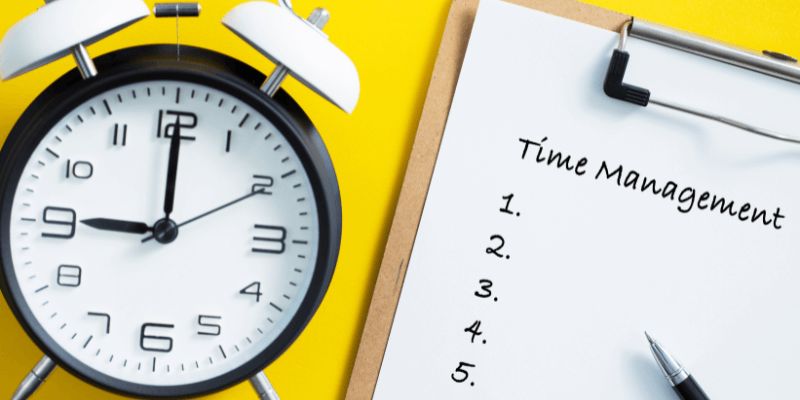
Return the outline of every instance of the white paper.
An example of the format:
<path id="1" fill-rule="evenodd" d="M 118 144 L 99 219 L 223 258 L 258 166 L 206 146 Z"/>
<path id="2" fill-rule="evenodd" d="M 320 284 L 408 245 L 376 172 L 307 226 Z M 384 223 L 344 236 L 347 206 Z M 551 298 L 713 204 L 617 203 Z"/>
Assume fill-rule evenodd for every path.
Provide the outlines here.
<path id="1" fill-rule="evenodd" d="M 797 264 L 800 245 L 800 146 L 769 139 L 708 120 L 651 105 L 644 108 L 606 97 L 601 86 L 618 34 L 495 0 L 482 0 L 455 95 L 374 396 L 378 399 L 557 399 L 673 400 L 677 398 L 655 363 L 644 334 L 645 329 L 685 365 L 712 399 L 800 399 L 800 317 L 800 269 Z M 639 40 L 627 41 L 631 58 L 625 82 L 650 89 L 654 97 L 700 108 L 780 132 L 799 135 L 800 86 Z M 545 158 L 551 149 L 571 157 L 572 167 L 585 156 L 584 175 L 535 161 L 539 147 L 530 144 L 524 160 L 522 139 L 543 144 Z M 697 201 L 705 191 L 734 202 L 735 216 L 698 208 Z M 675 200 L 640 190 L 645 176 L 663 190 L 669 180 L 675 183 Z M 622 185 L 598 172 L 604 160 L 611 172 L 622 164 Z M 694 206 L 677 201 L 687 186 L 696 190 Z M 490 298 L 477 298 L 481 279 L 492 280 Z M 744 203 L 768 212 L 756 222 L 751 222 L 753 209 L 739 214 Z M 485 251 L 500 244 L 493 234 L 505 239 L 502 259 Z M 636 189 L 623 186 L 632 169 L 640 175 Z M 456 369 L 462 361 L 471 364 L 466 381 Z M 464 331 L 480 319 L 480 336 Z M 520 215 L 499 212 L 513 192 L 510 210 Z"/>

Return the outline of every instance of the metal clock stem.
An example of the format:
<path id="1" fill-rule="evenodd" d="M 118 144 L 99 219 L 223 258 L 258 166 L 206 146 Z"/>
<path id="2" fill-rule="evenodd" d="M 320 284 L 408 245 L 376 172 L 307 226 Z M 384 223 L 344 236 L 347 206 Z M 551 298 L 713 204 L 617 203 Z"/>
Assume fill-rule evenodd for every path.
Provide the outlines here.
<path id="1" fill-rule="evenodd" d="M 97 75 L 98 73 L 93 61 L 83 44 L 78 44 L 72 48 L 72 55 L 76 62 L 78 68 L 84 80 L 91 78 Z"/>
<path id="2" fill-rule="evenodd" d="M 260 89 L 270 97 L 273 97 L 277 92 L 283 82 L 290 72 L 288 68 L 281 64 L 278 64 L 273 72 Z M 318 8 L 313 10 L 307 21 L 316 28 L 321 31 L 330 19 L 330 14 L 326 9 Z M 291 5 L 288 0 L 284 1 L 284 6 L 288 7 L 291 11 Z"/>
<path id="3" fill-rule="evenodd" d="M 26 377 L 19 386 L 11 398 L 11 400 L 23 400 L 28 398 L 43 384 L 46 379 L 52 372 L 56 368 L 57 364 L 51 359 L 45 355 L 37 364 Z"/>
<path id="4" fill-rule="evenodd" d="M 72 47 L 72 55 L 76 62 L 78 68 L 84 80 L 91 78 L 97 75 L 98 73 L 93 61 L 83 44 L 79 43 L 78 45 Z M 57 0 L 45 0 L 46 5 Z"/>
<path id="5" fill-rule="evenodd" d="M 266 376 L 262 370 L 260 372 L 248 379 L 249 380 L 259 397 L 259 400 L 280 400 L 275 390 Z"/>

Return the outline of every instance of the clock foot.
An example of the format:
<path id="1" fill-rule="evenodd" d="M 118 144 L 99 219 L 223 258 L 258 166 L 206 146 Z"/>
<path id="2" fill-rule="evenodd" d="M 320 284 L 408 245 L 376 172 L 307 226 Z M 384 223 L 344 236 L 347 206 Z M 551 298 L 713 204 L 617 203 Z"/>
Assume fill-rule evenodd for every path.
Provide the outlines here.
<path id="1" fill-rule="evenodd" d="M 19 386 L 11 398 L 11 400 L 21 400 L 28 399 L 41 385 L 57 366 L 55 362 L 45 355 L 25 378 Z"/>
<path id="2" fill-rule="evenodd" d="M 262 371 L 249 378 L 250 383 L 254 388 L 259 397 L 259 400 L 280 400 L 275 390 L 264 373 L 263 371 Z"/>

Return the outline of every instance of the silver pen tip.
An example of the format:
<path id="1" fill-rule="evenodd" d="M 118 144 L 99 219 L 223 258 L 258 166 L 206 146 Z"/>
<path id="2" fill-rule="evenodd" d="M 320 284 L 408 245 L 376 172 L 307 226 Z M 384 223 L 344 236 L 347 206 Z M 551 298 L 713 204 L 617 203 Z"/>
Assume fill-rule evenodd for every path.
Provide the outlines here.
<path id="1" fill-rule="evenodd" d="M 678 385 L 689 377 L 689 372 L 676 360 L 657 342 L 651 338 L 647 332 L 644 332 L 649 342 L 651 351 L 657 363 L 662 371 L 673 386 Z"/>

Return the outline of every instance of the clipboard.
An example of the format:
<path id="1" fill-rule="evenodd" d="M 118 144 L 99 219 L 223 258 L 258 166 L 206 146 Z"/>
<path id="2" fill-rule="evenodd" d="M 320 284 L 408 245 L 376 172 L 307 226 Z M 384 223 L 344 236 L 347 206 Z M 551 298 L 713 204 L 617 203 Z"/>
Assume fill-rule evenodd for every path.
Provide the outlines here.
<path id="1" fill-rule="evenodd" d="M 372 299 L 346 397 L 347 400 L 370 400 L 373 396 L 406 273 L 445 127 L 476 14 L 479 0 L 455 0 L 451 6 L 407 170 Z M 623 51 L 632 17 L 572 0 L 505 0 L 503 1 L 621 34 L 619 51 Z M 798 83 L 790 75 L 799 71 L 790 58 L 780 54 L 752 55 L 780 70 L 788 66 L 790 73 L 772 73 L 721 57 L 714 57 L 700 50 L 680 49 Z M 648 102 L 712 119 L 755 133 L 781 140 L 797 141 L 774 132 L 763 132 L 759 129 L 742 123 L 663 101 L 651 99 L 648 91 L 645 101 L 633 96 L 644 107 Z M 613 58 L 609 68 L 609 76 L 614 71 L 622 84 L 625 65 L 615 71 Z M 636 104 L 624 95 L 614 96 L 606 90 L 608 96 Z M 638 36 L 643 39 L 673 47 L 669 42 Z M 740 53 L 752 53 L 744 50 L 731 50 Z M 642 27 L 651 28 L 651 24 L 643 23 Z"/>
<path id="2" fill-rule="evenodd" d="M 372 398 L 386 347 L 410 257 L 450 108 L 480 0 L 454 0 L 451 6 L 411 154 L 374 291 L 345 400 L 366 400 Z M 631 16 L 572 0 L 507 0 L 508 2 L 612 31 L 618 32 Z"/>

